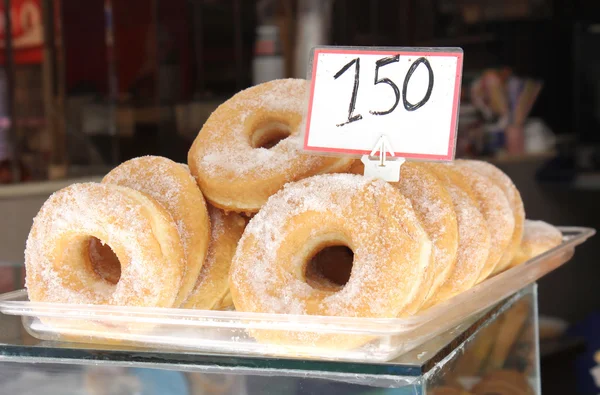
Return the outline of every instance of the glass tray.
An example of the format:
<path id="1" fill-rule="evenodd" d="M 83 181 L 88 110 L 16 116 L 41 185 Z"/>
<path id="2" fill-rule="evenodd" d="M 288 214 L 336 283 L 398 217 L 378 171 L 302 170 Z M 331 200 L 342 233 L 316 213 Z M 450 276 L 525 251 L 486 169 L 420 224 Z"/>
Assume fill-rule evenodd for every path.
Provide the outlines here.
<path id="1" fill-rule="evenodd" d="M 29 302 L 25 289 L 0 296 L 0 312 L 9 315 L 22 315 L 25 329 L 33 336 L 42 340 L 92 343 L 125 346 L 138 346 L 173 350 L 236 355 L 275 356 L 368 362 L 381 362 L 390 360 L 443 333 L 459 332 L 467 319 L 490 308 L 569 260 L 574 255 L 574 248 L 596 233 L 592 228 L 559 227 L 563 234 L 563 243 L 555 248 L 518 266 L 485 281 L 469 290 L 416 316 L 398 319 L 382 319 L 265 314 L 230 311 L 215 311 L 64 304 Z"/>

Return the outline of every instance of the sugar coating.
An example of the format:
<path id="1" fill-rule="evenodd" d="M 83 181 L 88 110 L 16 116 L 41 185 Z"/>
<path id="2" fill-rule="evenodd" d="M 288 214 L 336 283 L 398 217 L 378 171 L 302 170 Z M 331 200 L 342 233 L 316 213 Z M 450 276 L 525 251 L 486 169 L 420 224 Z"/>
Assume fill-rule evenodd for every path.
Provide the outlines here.
<path id="1" fill-rule="evenodd" d="M 175 231 L 155 234 L 154 229 L 174 227 L 172 220 L 153 202 L 140 193 L 124 187 L 91 183 L 72 185 L 51 195 L 35 218 L 32 228 L 26 243 L 25 258 L 27 272 L 26 283 L 31 300 L 41 300 L 51 302 L 153 306 L 174 301 L 175 294 L 167 288 L 181 281 L 181 265 L 182 253 L 176 254 L 180 241 Z M 99 280 L 82 261 L 80 244 L 72 241 L 78 237 L 80 241 L 89 240 L 89 236 L 94 236 L 122 253 L 118 254 L 122 267 L 121 279 L 115 285 Z M 173 251 L 162 255 L 156 255 L 157 250 Z M 74 261 L 64 261 L 65 256 L 75 257 Z M 174 263 L 171 259 L 180 259 Z"/>
<path id="2" fill-rule="evenodd" d="M 227 135 L 226 139 L 219 141 L 214 140 L 210 148 L 200 159 L 200 163 L 203 170 L 215 176 L 222 174 L 233 174 L 241 176 L 256 172 L 280 172 L 284 169 L 292 171 L 295 163 L 290 159 L 301 155 L 306 167 L 318 166 L 321 160 L 318 156 L 305 155 L 301 152 L 302 146 L 302 136 L 300 124 L 290 130 L 291 136 L 284 139 L 271 149 L 251 147 L 248 135 L 245 131 L 246 123 L 251 116 L 259 111 L 277 114 L 286 113 L 301 116 L 306 112 L 305 104 L 307 97 L 308 81 L 301 79 L 287 79 L 274 81 L 270 85 L 270 89 L 262 91 L 261 95 L 253 94 L 255 87 L 243 90 L 226 103 L 228 116 L 216 120 L 213 127 L 208 122 L 202 132 L 210 135 L 221 136 Z"/>
<path id="3" fill-rule="evenodd" d="M 474 160 L 457 160 L 458 165 L 469 167 L 494 182 L 503 192 L 508 200 L 514 219 L 514 228 L 511 240 L 503 255 L 497 265 L 494 273 L 504 270 L 511 262 L 521 243 L 523 235 L 523 226 L 525 218 L 525 212 L 523 203 L 519 191 L 508 176 L 494 165 L 486 162 Z"/>
<path id="4" fill-rule="evenodd" d="M 557 245 L 561 243 L 562 239 L 562 233 L 554 226 L 543 221 L 537 220 L 525 220 L 524 229 L 523 244 L 530 243 L 549 245 Z"/>
<path id="5" fill-rule="evenodd" d="M 126 161 L 111 171 L 104 177 L 103 182 L 129 187 L 141 192 L 152 198 L 168 212 L 176 223 L 185 256 L 184 278 L 176 303 L 182 303 L 187 297 L 193 288 L 206 256 L 210 237 L 210 227 L 205 200 L 195 181 L 186 166 L 181 165 L 166 158 L 157 156 L 145 156 Z"/>
<path id="6" fill-rule="evenodd" d="M 211 237 L 209 250 L 202 270 L 198 278 L 193 293 L 199 292 L 204 284 L 213 285 L 214 279 L 209 277 L 208 274 L 209 269 L 216 263 L 217 251 L 214 247 L 224 234 L 226 229 L 225 226 L 225 213 L 220 210 L 213 207 L 209 206 L 208 212 L 209 211 L 211 226 Z"/>
<path id="7" fill-rule="evenodd" d="M 180 210 L 181 205 L 184 200 L 188 198 L 185 188 L 186 186 L 181 179 L 182 176 L 188 179 L 188 185 L 196 185 L 194 178 L 189 173 L 186 165 L 184 168 L 188 173 L 174 173 L 171 167 L 168 160 L 151 160 L 156 157 L 145 156 L 132 159 L 109 172 L 103 180 L 104 183 L 126 186 L 142 192 L 153 198 L 160 204 L 170 213 Z M 177 228 L 180 235 L 184 252 L 187 254 L 190 239 L 189 230 L 185 222 L 180 219 L 176 221 Z"/>
<path id="8" fill-rule="evenodd" d="M 318 314 L 348 316 L 395 316 L 403 306 L 394 306 L 394 301 L 404 299 L 405 305 L 416 292 L 425 267 L 429 263 L 430 243 L 424 231 L 420 226 L 409 202 L 384 181 L 348 174 L 331 174 L 316 176 L 297 182 L 287 184 L 282 190 L 269 198 L 265 206 L 251 219 L 241 239 L 233 261 L 230 277 L 231 285 L 241 291 L 247 289 L 246 293 L 240 296 L 243 306 L 236 305 L 237 309 L 293 314 L 306 314 L 315 308 L 309 308 L 309 303 L 318 303 Z M 323 291 L 315 289 L 291 271 L 282 270 L 278 260 L 279 251 L 293 235 L 295 230 L 290 221 L 298 216 L 309 212 L 327 214 L 346 224 L 351 223 L 356 239 L 365 241 L 353 246 L 355 260 L 350 280 L 340 291 L 323 295 Z M 390 247 L 406 246 L 404 254 L 396 258 L 398 270 L 404 270 L 407 284 L 401 282 L 391 283 L 383 281 Z M 380 212 L 386 205 L 390 205 L 396 200 L 400 202 L 397 210 L 389 210 L 389 216 Z M 387 223 L 396 224 L 401 228 L 393 233 Z M 321 229 L 312 229 L 311 234 L 317 236 Z"/>
<path id="9" fill-rule="evenodd" d="M 451 287 L 456 290 L 465 290 L 471 287 L 478 278 L 483 266 L 486 262 L 489 251 L 489 239 L 482 236 L 482 229 L 486 230 L 483 217 L 471 200 L 461 189 L 453 185 L 447 187 L 450 194 L 453 200 L 458 223 L 459 243 L 457 254 L 457 261 L 455 267 L 449 280 Z"/>
<path id="10" fill-rule="evenodd" d="M 232 272 L 232 281 L 240 280 L 236 277 L 241 270 L 247 270 L 252 281 L 251 285 L 255 294 L 260 296 L 262 305 L 266 307 L 268 312 L 295 314 L 306 314 L 305 299 L 313 294 L 313 288 L 306 283 L 290 276 L 285 280 L 288 285 L 281 293 L 281 299 L 273 295 L 269 290 L 276 286 L 276 276 L 272 274 L 276 259 L 277 251 L 287 236 L 284 230 L 284 224 L 292 217 L 306 211 L 333 212 L 343 216 L 344 208 L 350 204 L 354 195 L 367 185 L 368 179 L 339 174 L 330 179 L 331 183 L 320 183 L 304 180 L 297 183 L 287 184 L 282 191 L 268 199 L 267 203 L 259 213 L 254 216 L 248 225 L 240 241 L 242 245 L 250 236 L 257 241 L 255 247 L 249 253 L 238 250 L 234 258 L 234 262 L 244 262 L 244 253 L 255 258 L 254 263 L 247 259 L 247 266 L 242 268 L 238 264 L 237 271 Z M 313 185 L 318 187 L 308 188 Z"/>
<path id="11" fill-rule="evenodd" d="M 524 220 L 524 232 L 522 241 L 508 268 L 519 265 L 561 244 L 563 240 L 562 232 L 550 224 L 542 221 Z"/>
<path id="12" fill-rule="evenodd" d="M 515 243 L 519 244 L 523 229 L 523 225 L 525 218 L 525 213 L 523 203 L 520 194 L 518 190 L 510 178 L 503 172 L 495 166 L 486 162 L 474 160 L 461 160 L 456 162 L 461 166 L 465 166 L 474 170 L 478 173 L 488 178 L 500 188 L 508 200 L 511 209 L 514 217 L 515 228 L 514 231 Z"/>
<path id="13" fill-rule="evenodd" d="M 511 240 L 515 227 L 515 219 L 509 202 L 502 189 L 486 177 L 480 174 L 476 170 L 463 166 L 454 166 L 452 167 L 462 175 L 471 188 L 479 204 L 479 208 L 485 220 L 491 236 L 491 248 L 486 266 L 480 280 L 482 280 L 492 272 L 498 263 Z"/>
<path id="14" fill-rule="evenodd" d="M 442 193 L 447 193 L 442 183 L 424 167 L 417 164 L 405 163 L 401 169 L 401 177 L 399 182 L 394 184 L 404 196 L 410 199 L 413 207 L 432 243 L 433 264 L 432 277 L 433 287 L 431 291 L 435 291 L 447 278 L 456 260 L 457 240 L 457 228 L 456 215 L 450 198 L 443 199 Z"/>
<path id="15" fill-rule="evenodd" d="M 514 209 L 520 206 L 522 211 L 522 204 L 520 194 L 510 178 L 498 168 L 491 164 L 486 162 L 474 160 L 460 160 L 458 163 L 472 168 L 478 172 L 494 181 L 503 191 Z"/>
<path id="16" fill-rule="evenodd" d="M 235 249 L 245 225 L 244 219 L 239 215 L 235 213 L 226 214 L 221 210 L 209 205 L 208 209 L 211 225 L 211 238 L 207 255 L 204 264 L 193 289 L 188 298 L 182 307 L 200 309 L 212 309 L 216 307 L 227 307 L 218 305 L 229 292 L 228 274 Z"/>
<path id="17" fill-rule="evenodd" d="M 458 227 L 458 246 L 456 263 L 448 279 L 431 299 L 431 303 L 440 302 L 468 289 L 476 283 L 483 269 L 488 257 L 490 245 L 490 233 L 483 217 L 473 199 L 452 180 L 447 171 L 447 166 L 439 165 L 428 166 L 444 184 L 451 197 L 456 215 Z"/>

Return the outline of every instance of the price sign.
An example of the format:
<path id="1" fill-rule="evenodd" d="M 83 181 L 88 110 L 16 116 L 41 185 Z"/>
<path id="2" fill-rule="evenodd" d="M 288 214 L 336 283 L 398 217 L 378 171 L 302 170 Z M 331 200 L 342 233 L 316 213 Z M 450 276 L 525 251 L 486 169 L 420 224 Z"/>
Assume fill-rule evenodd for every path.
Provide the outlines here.
<path id="1" fill-rule="evenodd" d="M 462 50 L 457 48 L 431 49 L 421 49 L 387 48 L 383 49 L 327 47 L 313 49 L 311 75 L 311 85 L 304 141 L 304 149 L 308 151 L 338 154 L 369 155 L 385 138 L 386 148 L 379 155 L 430 160 L 453 160 L 454 153 L 463 59 Z"/>

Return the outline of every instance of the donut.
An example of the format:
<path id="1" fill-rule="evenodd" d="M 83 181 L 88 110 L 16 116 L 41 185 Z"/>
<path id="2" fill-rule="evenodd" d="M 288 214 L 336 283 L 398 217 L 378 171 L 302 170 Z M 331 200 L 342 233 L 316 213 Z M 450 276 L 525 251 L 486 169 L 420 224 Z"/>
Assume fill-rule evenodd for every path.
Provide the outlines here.
<path id="1" fill-rule="evenodd" d="M 398 189 L 405 197 L 409 199 L 421 224 L 432 242 L 432 263 L 427 268 L 421 290 L 424 294 L 423 302 L 433 296 L 444 282 L 448 279 L 456 261 L 458 244 L 458 228 L 456 215 L 451 197 L 441 181 L 423 165 L 415 162 L 406 162 L 401 166 L 399 182 L 390 184 Z M 360 161 L 355 161 L 350 170 L 362 174 L 364 167 Z M 422 305 L 416 305 L 407 311 L 414 314 Z"/>
<path id="2" fill-rule="evenodd" d="M 211 238 L 207 256 L 201 271 L 197 279 L 193 290 L 181 307 L 193 309 L 224 309 L 232 307 L 232 303 L 229 290 L 229 271 L 232 259 L 235 253 L 237 245 L 246 225 L 246 220 L 240 215 L 236 213 L 226 213 L 209 205 L 208 209 L 211 225 Z"/>
<path id="3" fill-rule="evenodd" d="M 463 179 L 469 187 L 475 198 L 477 205 L 485 220 L 491 236 L 491 243 L 488 258 L 478 280 L 479 283 L 489 277 L 494 271 L 496 267 L 510 243 L 514 232 L 515 224 L 514 216 L 509 201 L 501 189 L 496 184 L 486 177 L 469 167 L 465 166 L 457 166 L 453 164 L 441 164 L 441 166 L 446 166 L 461 174 Z"/>
<path id="4" fill-rule="evenodd" d="M 524 225 L 524 231 L 521 244 L 509 267 L 514 267 L 547 251 L 561 244 L 563 239 L 561 231 L 549 224 L 543 221 L 525 220 Z"/>
<path id="5" fill-rule="evenodd" d="M 443 386 L 441 387 L 437 387 L 432 389 L 431 392 L 432 395 L 472 395 L 471 393 L 461 388 L 449 386 Z"/>
<path id="6" fill-rule="evenodd" d="M 191 394 L 215 395 L 220 395 L 238 393 L 245 393 L 247 392 L 240 389 L 242 388 L 235 388 L 234 385 L 241 380 L 238 377 L 230 374 L 213 374 L 198 372 L 187 372 L 186 375 L 189 381 L 191 389 L 192 389 Z"/>
<path id="7" fill-rule="evenodd" d="M 188 164 L 207 200 L 216 207 L 229 211 L 256 213 L 270 196 L 282 188 L 284 184 L 321 173 L 344 172 L 350 167 L 353 159 L 310 155 L 302 153 L 302 126 L 309 83 L 301 79 L 284 79 L 267 82 L 247 89 L 238 93 L 221 105 L 212 113 L 195 140 L 188 154 Z M 276 140 L 282 138 L 277 144 L 269 148 Z"/>
<path id="8" fill-rule="evenodd" d="M 207 253 L 210 236 L 210 224 L 205 200 L 194 179 L 185 167 L 164 157 L 152 156 L 146 156 L 127 161 L 114 169 L 103 178 L 102 183 L 119 185 L 131 188 L 146 194 L 158 202 L 171 216 L 177 225 L 185 257 L 184 276 L 175 305 L 179 306 L 188 296 L 194 287 L 199 275 Z"/>
<path id="9" fill-rule="evenodd" d="M 27 240 L 25 249 L 26 285 L 30 301 L 153 307 L 173 307 L 178 294 L 185 267 L 184 255 L 177 227 L 170 215 L 156 201 L 133 189 L 116 185 L 93 183 L 84 183 L 71 185 L 51 195 L 44 204 L 35 218 Z M 118 281 L 99 273 L 92 260 L 89 251 L 90 241 L 95 239 L 110 246 L 120 264 Z"/>
<path id="10" fill-rule="evenodd" d="M 476 284 L 487 261 L 491 242 L 491 237 L 484 218 L 478 209 L 474 197 L 470 192 L 470 188 L 459 173 L 451 170 L 449 166 L 427 163 L 421 164 L 431 171 L 443 183 L 451 197 L 457 219 L 458 239 L 458 245 L 456 261 L 447 280 L 441 285 L 437 292 L 430 297 L 422 308 L 425 309 L 450 298 L 469 289 Z"/>
<path id="11" fill-rule="evenodd" d="M 238 245 L 230 271 L 230 286 L 232 298 L 237 311 L 355 317 L 399 317 L 417 296 L 425 271 L 430 262 L 431 243 L 407 199 L 386 182 L 350 174 L 317 175 L 288 185 L 268 199 L 267 203 L 249 223 Z M 338 245 L 347 246 L 355 253 L 350 277 L 345 285 L 330 284 L 323 286 L 327 279 L 319 277 L 320 269 L 307 267 L 312 257 L 322 249 Z M 308 338 L 302 334 L 283 331 L 261 331 L 255 337 L 276 342 L 288 342 L 294 339 L 306 344 L 326 340 L 330 346 L 342 347 L 342 342 L 333 341 L 331 336 L 314 334 L 314 338 Z"/>
<path id="12" fill-rule="evenodd" d="M 493 347 L 488 358 L 487 364 L 488 368 L 499 369 L 506 365 L 508 357 L 515 351 L 515 346 L 525 327 L 532 309 L 530 303 L 523 299 L 518 301 L 504 313 L 500 320 L 500 328 L 497 333 Z"/>
<path id="13" fill-rule="evenodd" d="M 475 395 L 531 395 L 535 393 L 528 382 L 527 377 L 521 372 L 514 370 L 497 370 L 488 374 L 472 388 L 471 392 Z"/>
<path id="14" fill-rule="evenodd" d="M 502 315 L 481 329 L 476 337 L 469 341 L 469 343 L 462 356 L 457 360 L 455 365 L 452 370 L 454 377 L 476 376 L 488 366 L 488 359 L 500 330 L 502 325 Z"/>
<path id="15" fill-rule="evenodd" d="M 412 162 L 406 162 L 401 167 L 400 179 L 398 183 L 392 183 L 402 194 L 410 200 L 419 220 L 431 239 L 433 247 L 432 254 L 432 270 L 428 273 L 433 278 L 425 299 L 431 298 L 449 277 L 454 267 L 457 258 L 458 242 L 458 224 L 452 198 L 442 182 L 423 165 Z"/>
<path id="16" fill-rule="evenodd" d="M 506 269 L 511 263 L 521 243 L 524 229 L 525 213 L 523 202 L 518 190 L 510 178 L 503 172 L 495 166 L 486 162 L 474 160 L 460 160 L 456 162 L 462 166 L 467 166 L 475 170 L 481 174 L 487 177 L 499 187 L 501 188 L 508 200 L 513 212 L 514 220 L 514 231 L 510 242 L 492 274 L 498 273 Z"/>
<path id="17" fill-rule="evenodd" d="M 348 173 L 360 175 L 364 175 L 364 165 L 360 159 L 358 160 L 354 160 L 348 170 Z"/>

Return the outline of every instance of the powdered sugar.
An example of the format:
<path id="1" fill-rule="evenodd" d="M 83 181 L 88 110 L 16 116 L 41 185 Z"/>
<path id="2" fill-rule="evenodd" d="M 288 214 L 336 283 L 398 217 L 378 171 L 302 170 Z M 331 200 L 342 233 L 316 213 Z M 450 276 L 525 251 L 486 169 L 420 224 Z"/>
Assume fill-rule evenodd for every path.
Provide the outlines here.
<path id="1" fill-rule="evenodd" d="M 523 204 L 519 192 L 509 177 L 499 169 L 493 165 L 487 162 L 472 160 L 461 160 L 456 162 L 460 165 L 471 168 L 489 179 L 497 185 L 503 192 L 508 200 L 514 219 L 514 229 L 510 243 L 504 252 L 494 271 L 496 273 L 506 269 L 510 264 L 516 251 L 521 243 L 523 235 L 523 225 L 525 218 L 525 213 Z"/>
<path id="2" fill-rule="evenodd" d="M 205 258 L 210 236 L 209 224 L 205 201 L 194 179 L 189 172 L 186 166 L 176 163 L 166 158 L 155 156 L 145 156 L 130 160 L 120 165 L 105 176 L 102 183 L 109 183 L 128 187 L 144 193 L 157 201 L 171 216 L 175 222 L 181 241 L 185 256 L 185 270 L 184 277 L 177 303 L 183 302 L 193 288 Z"/>
<path id="3" fill-rule="evenodd" d="M 179 240 L 166 233 L 160 235 L 162 239 L 157 243 L 157 236 L 153 232 L 154 228 L 172 226 L 171 219 L 158 212 L 150 216 L 147 210 L 155 205 L 142 195 L 126 188 L 88 183 L 72 185 L 52 195 L 43 206 L 36 217 L 26 245 L 25 256 L 27 271 L 27 286 L 31 299 L 55 302 L 133 305 L 159 305 L 173 301 L 176 293 L 169 289 L 168 284 L 178 283 L 181 278 L 182 252 L 177 253 Z M 83 258 L 90 235 L 113 247 L 119 257 L 122 267 L 121 280 L 115 285 L 99 280 Z M 164 255 L 152 255 L 157 251 L 169 248 Z"/>
<path id="4" fill-rule="evenodd" d="M 182 173 L 173 173 L 173 166 L 178 165 L 165 158 L 146 156 L 132 159 L 119 166 L 106 175 L 102 182 L 125 186 L 144 193 L 155 199 L 170 213 L 172 213 L 180 209 L 181 200 L 186 198 L 184 186 L 181 180 Z M 185 222 L 180 218 L 174 218 L 179 232 L 184 250 L 187 252 L 189 240 L 188 231 Z M 195 181 L 192 176 L 188 173 L 189 185 L 195 185 Z"/>
<path id="5" fill-rule="evenodd" d="M 457 254 L 457 260 L 456 265 L 449 280 L 453 286 L 454 290 L 461 292 L 473 286 L 482 270 L 488 256 L 490 244 L 490 235 L 486 228 L 485 221 L 481 214 L 477 209 L 472 200 L 459 188 L 455 186 L 447 186 L 454 203 L 458 222 L 459 244 Z"/>
<path id="6" fill-rule="evenodd" d="M 510 268 L 521 264 L 526 261 L 546 252 L 551 249 L 561 244 L 563 237 L 561 232 L 553 226 L 543 221 L 524 220 L 524 232 L 522 241 L 513 259 L 508 266 Z"/>
<path id="7" fill-rule="evenodd" d="M 403 195 L 409 198 L 425 230 L 428 234 L 433 244 L 433 261 L 429 273 L 431 287 L 427 294 L 435 293 L 441 284 L 445 282 L 449 275 L 456 260 L 456 254 L 458 241 L 456 216 L 451 198 L 440 180 L 427 170 L 424 166 L 414 163 L 407 162 L 402 166 L 400 181 L 395 184 Z"/>
<path id="8" fill-rule="evenodd" d="M 281 191 L 269 198 L 266 204 L 250 222 L 240 242 L 232 265 L 231 282 L 242 293 L 236 302 L 236 309 L 241 310 L 296 314 L 315 314 L 357 316 L 390 316 L 398 312 L 404 305 L 393 301 L 409 300 L 418 284 L 417 280 L 405 288 L 397 282 L 391 285 L 382 281 L 387 269 L 397 263 L 390 261 L 389 254 L 394 255 L 395 248 L 407 245 L 407 260 L 398 263 L 397 270 L 406 270 L 407 279 L 414 275 L 413 271 L 422 273 L 423 267 L 413 258 L 423 247 L 431 249 L 423 230 L 409 225 L 407 231 L 390 232 L 387 222 L 399 226 L 397 218 L 388 217 L 381 211 L 391 199 L 390 205 L 397 199 L 403 202 L 408 213 L 390 210 L 390 215 L 400 217 L 408 224 L 418 223 L 408 202 L 387 183 L 360 176 L 345 174 L 331 174 L 314 177 L 286 185 Z M 301 271 L 304 263 L 293 257 L 285 258 L 286 262 L 281 262 L 281 248 L 295 238 L 296 232 L 304 233 L 305 225 L 310 237 L 307 242 L 327 240 L 337 225 L 352 231 L 351 240 L 359 240 L 353 246 L 355 261 L 350 279 L 343 289 L 337 292 L 328 292 L 313 288 L 304 281 Z M 326 217 L 323 224 L 307 223 L 296 219 L 308 215 L 316 221 Z M 340 241 L 350 236 L 338 228 L 335 238 Z M 297 245 L 298 252 L 304 249 L 305 245 Z M 407 236 L 415 239 L 413 243 L 407 242 Z M 389 245 L 393 251 L 382 251 Z"/>
<path id="9" fill-rule="evenodd" d="M 281 279 L 287 285 L 276 296 L 271 292 L 277 285 L 278 280 L 273 271 L 278 249 L 286 237 L 285 224 L 290 218 L 307 211 L 326 212 L 336 212 L 343 216 L 343 208 L 349 205 L 353 196 L 366 184 L 366 179 L 349 175 L 339 174 L 332 177 L 328 183 L 318 182 L 315 178 L 285 185 L 283 190 L 269 198 L 265 206 L 250 222 L 239 244 L 247 243 L 249 238 L 254 240 L 254 247 L 249 251 L 238 250 L 233 260 L 237 263 L 236 270 L 232 272 L 232 281 L 246 281 L 237 277 L 243 274 L 243 278 L 249 279 L 254 293 L 260 297 L 262 305 L 271 312 L 295 314 L 306 314 L 305 300 L 314 291 L 309 285 L 288 273 L 284 273 L 285 278 Z M 334 197 L 342 198 L 340 203 Z"/>
<path id="10" fill-rule="evenodd" d="M 475 203 L 468 194 L 456 185 L 449 175 L 447 167 L 443 165 L 433 165 L 429 167 L 444 184 L 452 199 L 457 219 L 458 229 L 458 246 L 456 263 L 449 277 L 432 298 L 430 304 L 443 301 L 472 287 L 478 279 L 483 269 L 488 257 L 491 240 L 490 233 L 483 217 Z"/>
<path id="11" fill-rule="evenodd" d="M 513 213 L 508 200 L 502 190 L 493 182 L 470 167 L 462 166 L 455 166 L 452 168 L 463 175 L 465 181 L 468 183 L 476 198 L 481 212 L 485 220 L 491 235 L 491 246 L 487 262 L 480 276 L 479 281 L 482 281 L 492 273 L 510 242 L 512 238 L 515 226 L 515 221 Z"/>
<path id="12" fill-rule="evenodd" d="M 495 184 L 503 190 L 513 209 L 520 206 L 522 210 L 522 204 L 520 194 L 509 177 L 499 169 L 490 163 L 474 160 L 461 160 L 456 162 L 461 165 L 469 167 L 473 169 L 497 183 Z"/>
<path id="13" fill-rule="evenodd" d="M 245 226 L 245 220 L 239 215 L 235 213 L 226 214 L 219 209 L 209 206 L 208 210 L 210 215 L 211 229 L 211 239 L 206 259 L 192 291 L 182 308 L 209 309 L 228 307 L 231 305 L 223 305 L 223 301 L 229 293 L 229 281 L 228 276 L 232 258 L 239 239 Z"/>
<path id="14" fill-rule="evenodd" d="M 558 245 L 562 240 L 562 233 L 555 227 L 543 221 L 535 220 L 525 220 L 524 227 L 523 244 L 530 243 L 553 245 Z"/>
<path id="15" fill-rule="evenodd" d="M 308 84 L 306 80 L 295 79 L 272 81 L 266 90 L 261 86 L 250 88 L 239 93 L 224 105 L 229 116 L 220 118 L 213 123 L 208 121 L 201 133 L 213 136 L 209 149 L 205 151 L 200 159 L 201 166 L 204 170 L 215 174 L 232 173 L 241 176 L 256 172 L 275 172 L 293 168 L 295 164 L 291 159 L 300 155 L 308 167 L 318 164 L 321 158 L 302 154 L 302 135 L 299 122 L 306 110 L 305 105 L 307 88 Z M 255 114 L 261 112 L 273 114 L 275 118 L 280 118 L 282 113 L 295 114 L 297 119 L 290 124 L 290 137 L 286 138 L 270 149 L 251 147 L 249 135 L 245 130 Z"/>

